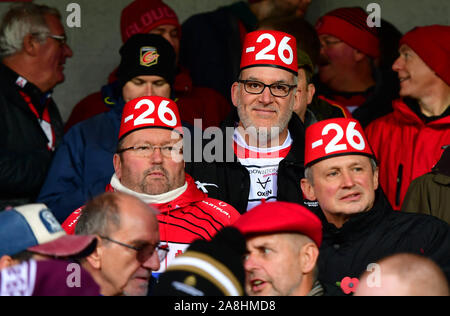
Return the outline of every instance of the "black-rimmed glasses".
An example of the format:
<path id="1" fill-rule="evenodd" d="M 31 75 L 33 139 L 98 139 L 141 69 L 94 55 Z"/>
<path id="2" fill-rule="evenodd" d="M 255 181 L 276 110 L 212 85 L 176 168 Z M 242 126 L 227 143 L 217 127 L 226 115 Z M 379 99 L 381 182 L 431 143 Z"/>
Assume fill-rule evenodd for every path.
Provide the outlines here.
<path id="1" fill-rule="evenodd" d="M 263 83 L 259 81 L 251 80 L 238 80 L 238 82 L 243 84 L 246 92 L 252 94 L 262 94 L 266 87 L 270 88 L 269 89 L 271 94 L 276 97 L 284 97 L 288 96 L 291 90 L 298 87 L 296 85 L 292 85 L 281 83 L 275 83 L 268 85 Z"/>
<path id="2" fill-rule="evenodd" d="M 61 46 L 63 46 L 67 44 L 67 37 L 64 33 L 64 35 L 57 35 L 49 34 L 51 35 L 47 35 L 47 37 L 51 38 L 59 42 Z"/>
<path id="3" fill-rule="evenodd" d="M 108 241 L 119 245 L 136 251 L 137 253 L 137 257 L 138 261 L 142 263 L 147 261 L 154 253 L 156 251 L 157 251 L 158 257 L 160 262 L 163 262 L 167 256 L 167 255 L 169 251 L 169 247 L 165 245 L 159 246 L 148 245 L 140 247 L 136 247 L 110 238 L 105 236 L 99 236 L 99 237 Z"/>

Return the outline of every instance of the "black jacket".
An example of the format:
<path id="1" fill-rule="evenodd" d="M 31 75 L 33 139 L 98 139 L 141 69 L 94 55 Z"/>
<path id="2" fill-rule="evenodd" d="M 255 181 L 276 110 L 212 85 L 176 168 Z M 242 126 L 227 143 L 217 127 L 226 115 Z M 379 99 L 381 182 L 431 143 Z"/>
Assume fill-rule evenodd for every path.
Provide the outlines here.
<path id="1" fill-rule="evenodd" d="M 250 188 L 250 177 L 246 168 L 240 164 L 233 150 L 233 134 L 225 131 L 226 128 L 235 127 L 239 119 L 235 109 L 222 126 L 222 133 L 225 137 L 216 143 L 224 144 L 222 150 L 223 156 L 222 162 L 216 161 L 207 163 L 205 161 L 186 164 L 186 171 L 197 181 L 203 183 L 209 197 L 215 198 L 226 202 L 232 205 L 242 214 L 246 212 Z M 290 151 L 285 159 L 280 162 L 278 173 L 278 193 L 277 200 L 299 203 L 303 203 L 303 196 L 300 185 L 300 181 L 304 176 L 304 142 L 305 132 L 303 124 L 299 117 L 294 113 L 288 126 L 293 142 Z M 233 158 L 233 162 L 226 162 L 226 155 Z"/>
<path id="2" fill-rule="evenodd" d="M 19 76 L 5 65 L 0 64 L 0 124 L 2 131 L 0 135 L 0 210 L 9 205 L 14 206 L 34 202 L 45 179 L 53 153 L 47 149 L 48 139 L 39 124 L 37 118 L 23 98 L 19 93 L 19 87 L 15 82 Z M 54 102 L 50 100 L 48 107 L 51 122 L 55 133 L 56 147 L 59 143 L 63 134 L 63 123 L 58 109 Z M 46 96 L 32 83 L 27 83 L 23 90 L 31 99 L 35 107 L 39 109 L 40 100 Z"/>
<path id="3" fill-rule="evenodd" d="M 393 211 L 382 191 L 378 189 L 376 200 L 373 208 L 367 212 L 356 215 L 347 222 L 339 229 L 327 222 L 322 212 L 318 213 L 323 223 L 323 242 L 320 248 L 320 253 L 318 261 L 319 269 L 319 280 L 324 283 L 335 284 L 342 281 L 343 277 L 359 278 L 366 270 L 369 264 L 377 262 L 383 258 L 396 253 L 412 253 L 426 256 L 432 259 L 439 265 L 450 281 L 450 225 L 434 217 L 430 216 Z M 337 285 L 335 294 L 344 295 Z"/>

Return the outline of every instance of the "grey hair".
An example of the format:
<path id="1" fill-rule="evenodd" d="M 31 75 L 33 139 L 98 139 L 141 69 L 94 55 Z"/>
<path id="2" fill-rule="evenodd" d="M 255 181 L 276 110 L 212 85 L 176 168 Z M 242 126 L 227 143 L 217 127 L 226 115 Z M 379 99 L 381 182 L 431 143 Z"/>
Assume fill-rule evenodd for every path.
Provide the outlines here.
<path id="1" fill-rule="evenodd" d="M 77 223 L 75 230 L 75 234 L 80 235 L 97 235 L 108 236 L 112 229 L 120 227 L 120 214 L 118 202 L 121 197 L 121 193 L 111 192 L 107 192 L 96 197 L 87 203 Z"/>
<path id="2" fill-rule="evenodd" d="M 0 58 L 7 57 L 19 52 L 23 49 L 23 41 L 26 35 L 31 34 L 40 42 L 44 42 L 47 36 L 50 32 L 49 28 L 45 20 L 45 15 L 51 15 L 55 16 L 59 19 L 61 19 L 61 15 L 56 8 L 30 3 L 24 3 L 17 5 L 13 5 L 3 17 L 0 27 Z"/>
<path id="3" fill-rule="evenodd" d="M 304 176 L 313 187 L 314 183 L 311 166 L 310 166 L 306 168 L 305 167 Z M 367 157 L 369 158 L 373 173 L 374 172 L 375 172 L 377 168 L 377 163 L 375 159 L 371 157 Z"/>

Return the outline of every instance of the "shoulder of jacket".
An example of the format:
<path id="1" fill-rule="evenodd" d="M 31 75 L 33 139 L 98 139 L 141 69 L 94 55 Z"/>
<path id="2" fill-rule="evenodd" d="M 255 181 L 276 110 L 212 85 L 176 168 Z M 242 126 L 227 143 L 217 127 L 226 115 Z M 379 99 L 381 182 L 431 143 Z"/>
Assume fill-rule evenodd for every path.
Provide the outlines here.
<path id="1" fill-rule="evenodd" d="M 212 198 L 205 198 L 198 202 L 202 204 L 202 206 L 206 207 L 210 210 L 211 210 L 228 218 L 231 218 L 236 216 L 240 213 L 231 205 L 225 202 Z"/>

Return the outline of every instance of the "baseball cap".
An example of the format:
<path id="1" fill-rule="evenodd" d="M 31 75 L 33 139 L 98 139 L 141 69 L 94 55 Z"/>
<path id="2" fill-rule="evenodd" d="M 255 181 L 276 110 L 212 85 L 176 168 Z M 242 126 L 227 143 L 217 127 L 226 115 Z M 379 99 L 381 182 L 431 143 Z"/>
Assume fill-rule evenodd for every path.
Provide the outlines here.
<path id="1" fill-rule="evenodd" d="M 0 212 L 0 257 L 5 255 L 12 256 L 27 250 L 39 254 L 56 257 L 69 257 L 87 255 L 94 250 L 97 242 L 96 237 L 88 235 L 84 236 L 67 236 L 61 226 L 52 213 L 44 204 L 27 204 L 29 205 L 20 206 L 13 209 Z"/>
<path id="2" fill-rule="evenodd" d="M 138 130 L 146 128 L 162 128 L 176 131 L 182 135 L 183 135 L 183 131 L 180 117 L 177 105 L 174 101 L 164 97 L 154 96 L 147 97 L 142 97 L 134 99 L 126 103 L 123 110 L 119 134 L 119 141 L 132 132 Z"/>
<path id="3" fill-rule="evenodd" d="M 240 68 L 241 71 L 250 67 L 273 67 L 283 69 L 293 73 L 296 77 L 298 75 L 297 52 L 297 45 L 295 37 L 287 33 L 270 30 L 263 30 L 261 31 L 256 31 L 246 34 L 242 52 Z"/>
<path id="4" fill-rule="evenodd" d="M 30 260 L 17 265 L 6 268 L 0 271 L 0 296 L 100 296 L 100 289 L 89 273 L 76 263 L 56 260 L 48 260 L 40 261 Z M 70 281 L 70 275 L 76 271 L 80 273 Z"/>
<path id="5" fill-rule="evenodd" d="M 375 156 L 366 137 L 361 125 L 356 119 L 342 118 L 335 118 L 324 120 L 311 125 L 306 129 L 305 138 L 305 166 L 308 167 L 322 160 L 332 157 L 353 154 L 358 154 L 367 156 L 375 159 Z"/>
<path id="6" fill-rule="evenodd" d="M 265 202 L 255 207 L 244 214 L 233 224 L 240 232 L 246 236 L 265 234 L 269 234 L 291 232 L 299 233 L 308 237 L 315 242 L 319 248 L 322 241 L 322 224 L 319 218 L 306 208 L 296 203 L 282 202 L 276 202 Z"/>
<path id="7" fill-rule="evenodd" d="M 122 40 L 124 44 L 132 35 L 140 33 L 147 33 L 161 25 L 165 25 L 165 24 L 177 26 L 179 29 L 179 34 L 181 34 L 181 27 L 177 16 L 173 9 L 160 0 L 135 0 L 122 10 L 120 25 Z"/>

